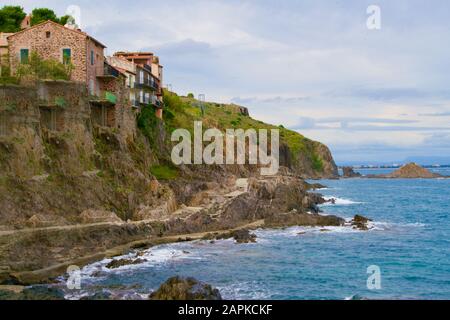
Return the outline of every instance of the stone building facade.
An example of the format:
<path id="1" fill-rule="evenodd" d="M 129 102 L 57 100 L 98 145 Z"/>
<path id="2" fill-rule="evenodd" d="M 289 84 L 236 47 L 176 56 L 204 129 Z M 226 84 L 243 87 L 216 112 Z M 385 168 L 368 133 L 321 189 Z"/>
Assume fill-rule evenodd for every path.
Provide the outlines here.
<path id="1" fill-rule="evenodd" d="M 19 64 L 25 60 L 35 51 L 44 59 L 53 59 L 63 63 L 70 63 L 74 66 L 71 76 L 71 80 L 84 83 L 87 85 L 91 94 L 99 94 L 101 86 L 99 76 L 103 76 L 105 59 L 104 58 L 104 52 L 105 46 L 95 39 L 82 31 L 66 27 L 52 21 L 49 21 L 27 28 L 8 37 L 9 49 L 9 55 L 12 73 L 15 73 Z"/>

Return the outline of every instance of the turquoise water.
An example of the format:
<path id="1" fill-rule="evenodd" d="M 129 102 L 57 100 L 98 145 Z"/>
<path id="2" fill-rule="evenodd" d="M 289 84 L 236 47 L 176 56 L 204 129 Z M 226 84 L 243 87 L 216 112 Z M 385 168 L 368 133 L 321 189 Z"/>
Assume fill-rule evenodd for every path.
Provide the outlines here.
<path id="1" fill-rule="evenodd" d="M 83 269 L 82 292 L 73 293 L 72 298 L 103 288 L 113 291 L 115 287 L 129 293 L 146 293 L 156 288 L 169 277 L 176 275 L 191 276 L 216 286 L 226 299 L 343 299 L 356 295 L 369 298 L 398 299 L 450 299 L 450 179 L 440 180 L 407 180 L 350 179 L 346 180 L 325 180 L 320 182 L 330 187 L 319 191 L 325 195 L 339 198 L 337 204 L 322 207 L 323 212 L 349 218 L 358 213 L 374 219 L 374 229 L 367 232 L 355 231 L 348 227 L 330 228 L 325 232 L 317 228 L 291 228 L 283 230 L 257 230 L 258 243 L 238 245 L 229 240 L 219 241 L 212 244 L 204 241 L 166 245 L 149 249 L 144 256 L 148 262 L 111 271 L 104 267 L 108 260 L 91 265 Z M 381 271 L 381 290 L 367 290 L 367 268 L 371 265 L 378 265 Z"/>

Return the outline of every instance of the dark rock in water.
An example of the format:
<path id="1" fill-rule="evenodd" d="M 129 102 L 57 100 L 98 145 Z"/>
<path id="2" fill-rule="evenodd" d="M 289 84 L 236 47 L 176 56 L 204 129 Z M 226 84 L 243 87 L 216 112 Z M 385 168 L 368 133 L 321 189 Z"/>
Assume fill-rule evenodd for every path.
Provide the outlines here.
<path id="1" fill-rule="evenodd" d="M 219 291 L 208 284 L 200 282 L 193 278 L 183 278 L 177 276 L 169 279 L 163 284 L 161 285 L 159 289 L 152 293 L 149 298 L 152 300 L 222 300 L 222 298 Z"/>
<path id="2" fill-rule="evenodd" d="M 351 222 L 351 226 L 352 225 L 354 229 L 357 229 L 365 231 L 369 230 L 368 226 L 368 222 L 372 221 L 372 220 L 360 215 L 355 215 Z"/>
<path id="3" fill-rule="evenodd" d="M 347 299 L 348 300 L 369 300 L 368 298 L 361 296 L 357 294 L 355 295 L 354 295 Z"/>
<path id="4" fill-rule="evenodd" d="M 147 261 L 147 260 L 138 258 L 140 259 L 133 260 L 129 259 L 124 259 L 114 260 L 107 264 L 106 267 L 110 269 L 113 269 L 121 267 L 127 265 L 134 265 L 143 263 Z"/>
<path id="5" fill-rule="evenodd" d="M 237 243 L 255 243 L 256 241 L 256 235 L 249 232 L 249 230 L 243 229 L 241 230 L 233 231 L 232 234 L 233 238 L 235 239 Z"/>
<path id="6" fill-rule="evenodd" d="M 255 243 L 256 241 L 256 235 L 251 233 L 248 229 L 241 229 L 239 230 L 231 231 L 231 232 L 218 236 L 217 239 L 225 239 L 232 238 L 238 243 Z"/>
<path id="7" fill-rule="evenodd" d="M 323 216 L 318 214 L 296 213 L 292 211 L 288 213 L 281 213 L 270 216 L 265 219 L 265 227 L 272 228 L 284 227 L 289 226 L 318 226 L 322 227 L 331 226 L 342 226 L 345 224 L 345 220 L 339 217 L 331 215 Z"/>
<path id="8" fill-rule="evenodd" d="M 90 300 L 97 301 L 106 300 L 110 300 L 112 299 L 112 295 L 110 292 L 102 291 L 100 292 L 98 292 L 91 296 L 82 297 L 80 300 Z"/>
<path id="9" fill-rule="evenodd" d="M 343 172 L 343 177 L 346 178 L 351 178 L 360 177 L 363 176 L 359 173 L 355 172 L 353 168 L 351 167 L 344 167 L 342 168 Z"/>
<path id="10" fill-rule="evenodd" d="M 314 190 L 323 189 L 327 187 L 319 183 L 312 183 L 314 184 L 309 184 L 308 188 L 312 190 Z"/>
<path id="11" fill-rule="evenodd" d="M 0 300 L 64 300 L 64 292 L 60 289 L 43 286 L 37 286 L 31 287 L 26 288 L 19 292 L 16 292 L 8 290 L 0 290 Z"/>

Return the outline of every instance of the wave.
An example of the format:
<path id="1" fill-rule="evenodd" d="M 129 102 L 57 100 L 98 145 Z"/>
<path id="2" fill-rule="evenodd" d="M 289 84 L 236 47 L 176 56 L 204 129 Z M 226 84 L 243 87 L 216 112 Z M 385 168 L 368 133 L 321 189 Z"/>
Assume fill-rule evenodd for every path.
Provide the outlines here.
<path id="1" fill-rule="evenodd" d="M 153 267 L 171 262 L 185 259 L 196 260 L 200 260 L 206 258 L 205 254 L 199 255 L 195 253 L 195 250 L 189 251 L 190 247 L 186 244 L 175 243 L 173 244 L 161 245 L 142 251 L 137 251 L 124 255 L 106 259 L 97 262 L 86 266 L 81 269 L 81 276 L 84 278 L 100 279 L 107 276 L 112 273 L 121 273 L 145 267 Z M 112 269 L 106 267 L 109 263 L 115 260 L 120 260 L 124 259 L 132 261 L 143 260 L 142 262 L 134 264 L 128 264 Z"/>
<path id="2" fill-rule="evenodd" d="M 348 199 L 332 196 L 325 196 L 323 197 L 326 201 L 330 201 L 334 200 L 334 203 L 330 202 L 325 203 L 320 206 L 346 205 L 361 204 L 364 202 L 359 202 Z"/>

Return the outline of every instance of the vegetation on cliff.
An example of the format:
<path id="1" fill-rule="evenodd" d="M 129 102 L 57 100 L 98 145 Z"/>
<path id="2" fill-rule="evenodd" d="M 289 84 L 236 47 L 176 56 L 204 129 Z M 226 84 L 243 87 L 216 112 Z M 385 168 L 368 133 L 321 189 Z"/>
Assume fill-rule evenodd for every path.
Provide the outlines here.
<path id="1" fill-rule="evenodd" d="M 295 173 L 310 177 L 331 176 L 337 174 L 337 170 L 328 149 L 323 145 L 307 138 L 296 132 L 283 127 L 269 124 L 254 119 L 249 116 L 246 108 L 233 104 L 222 104 L 210 102 L 201 102 L 191 97 L 181 97 L 172 92 L 164 91 L 164 101 L 165 107 L 164 111 L 166 128 L 169 133 L 173 130 L 179 128 L 183 128 L 193 132 L 193 121 L 202 121 L 204 129 L 211 128 L 217 128 L 223 132 L 227 129 L 268 129 L 280 129 L 280 144 L 287 146 L 287 150 L 282 148 L 281 152 L 281 164 L 290 167 Z"/>

